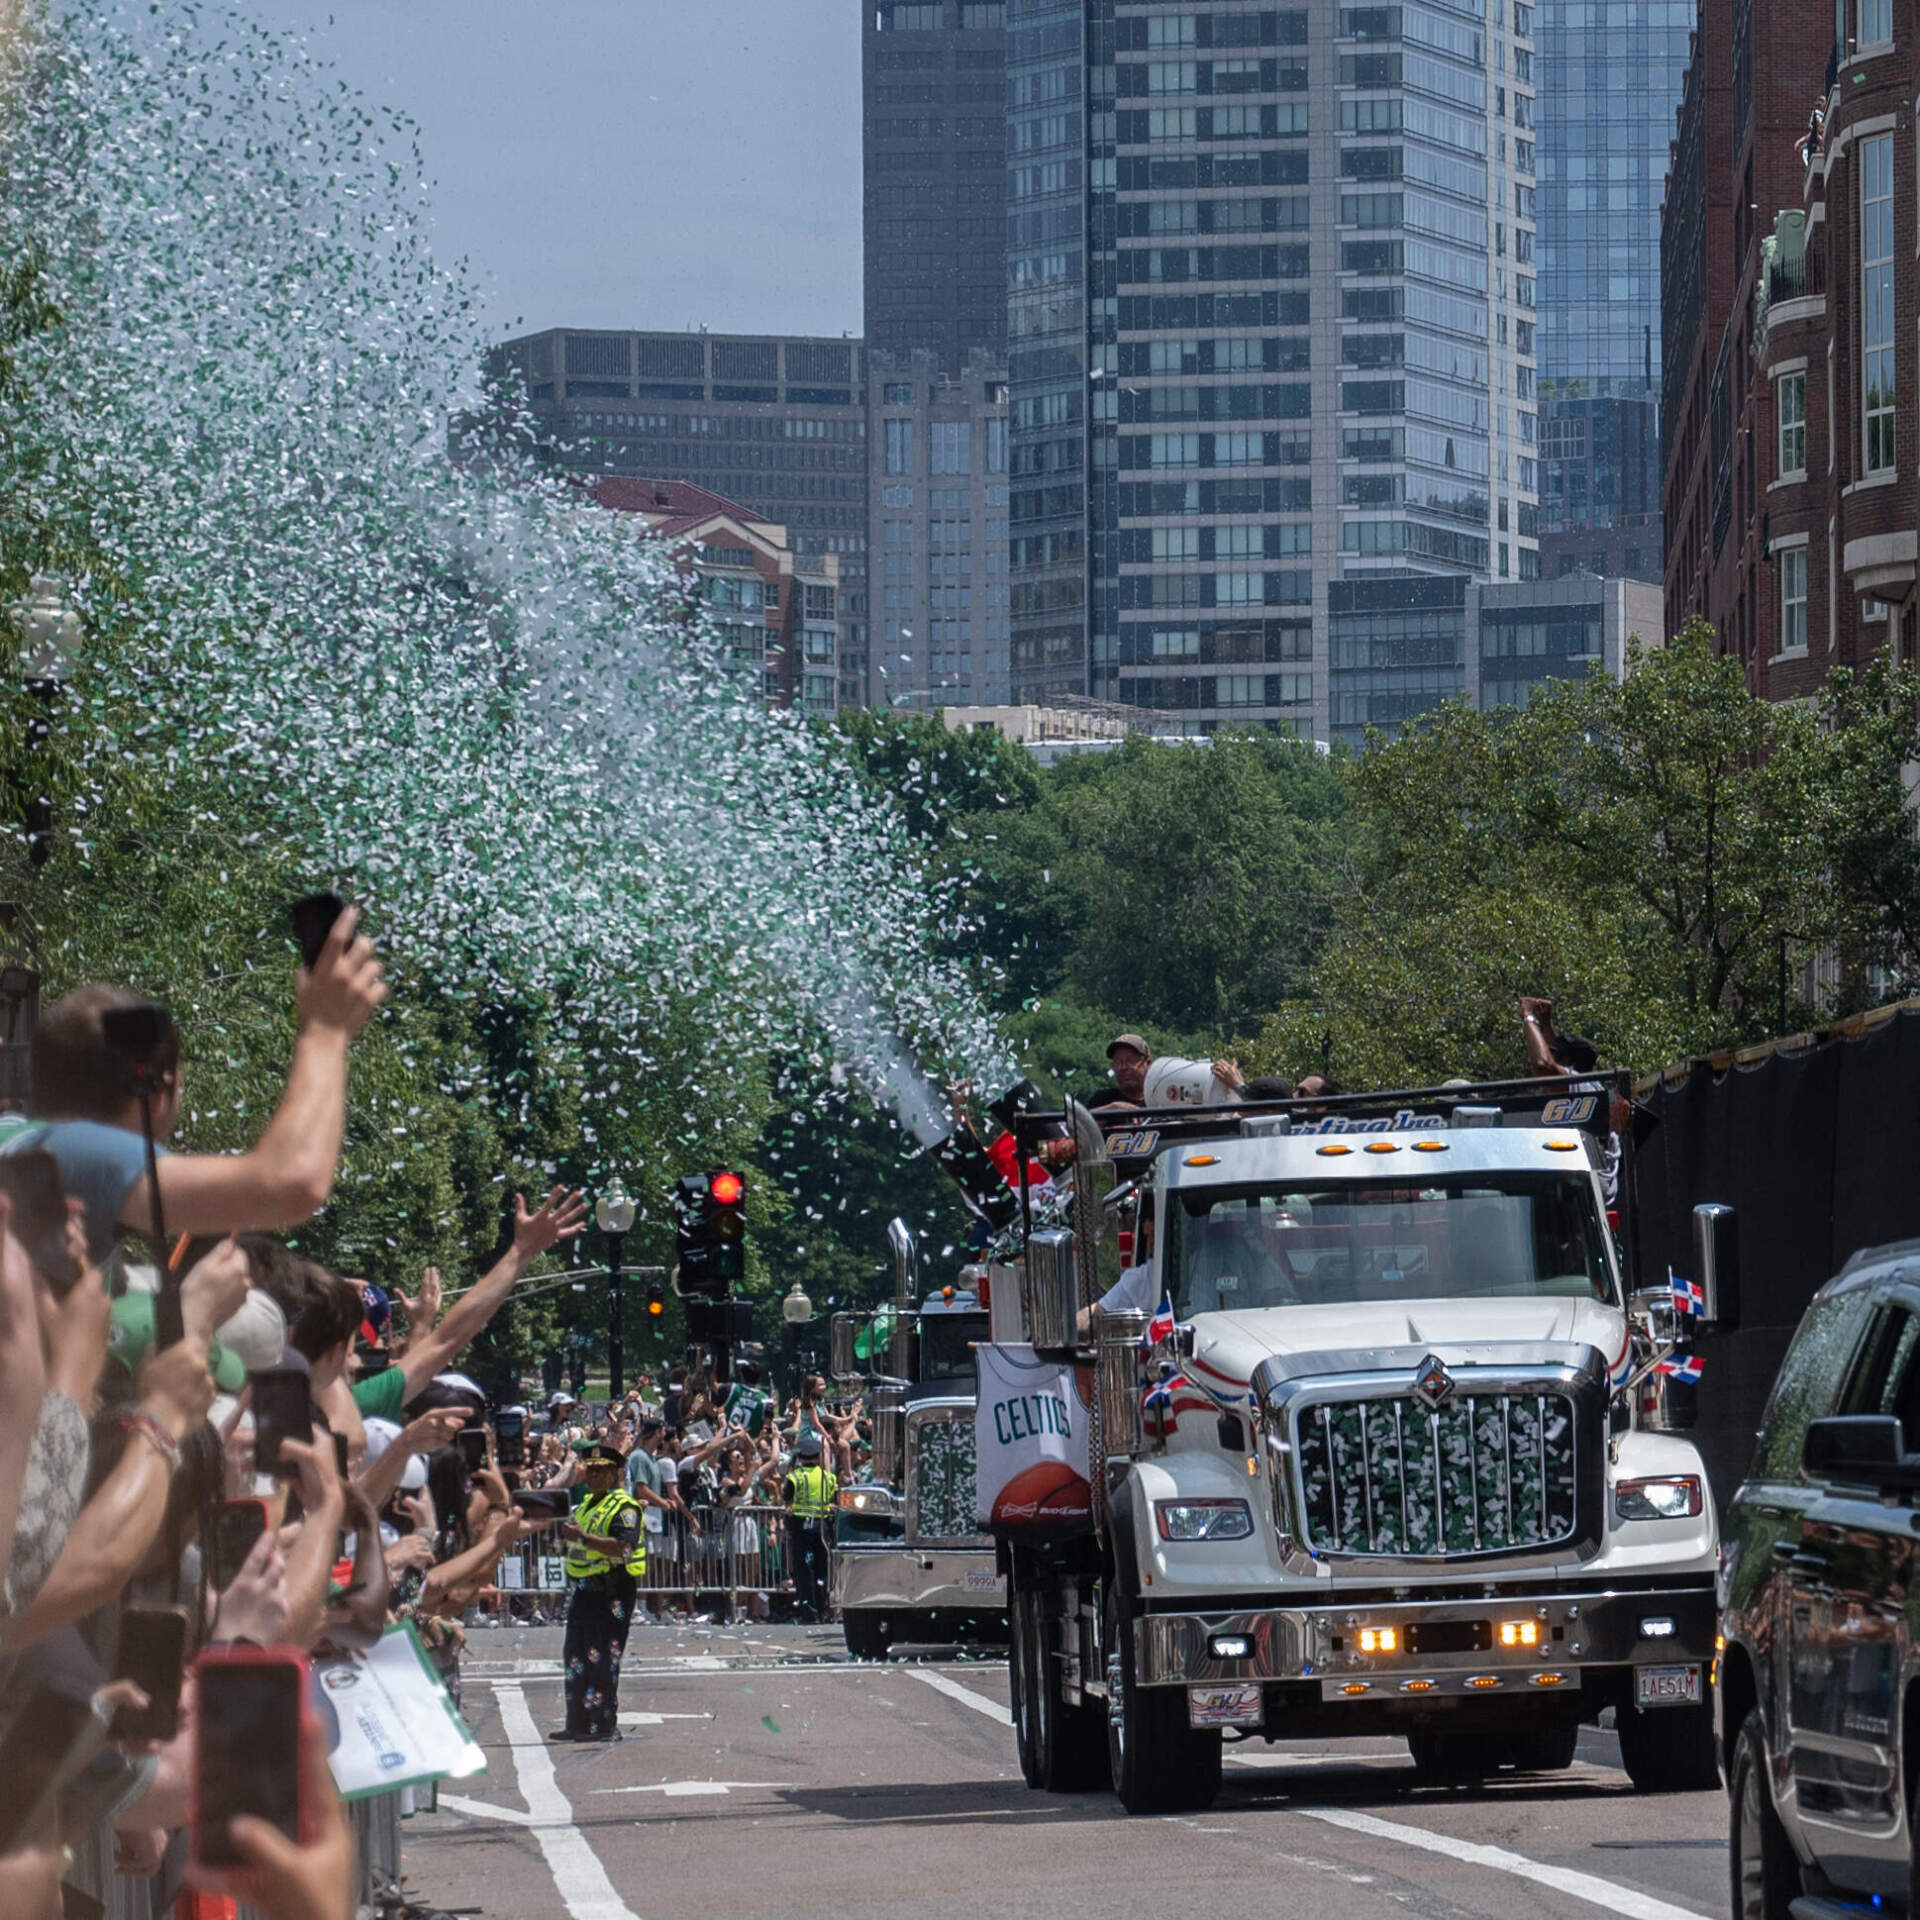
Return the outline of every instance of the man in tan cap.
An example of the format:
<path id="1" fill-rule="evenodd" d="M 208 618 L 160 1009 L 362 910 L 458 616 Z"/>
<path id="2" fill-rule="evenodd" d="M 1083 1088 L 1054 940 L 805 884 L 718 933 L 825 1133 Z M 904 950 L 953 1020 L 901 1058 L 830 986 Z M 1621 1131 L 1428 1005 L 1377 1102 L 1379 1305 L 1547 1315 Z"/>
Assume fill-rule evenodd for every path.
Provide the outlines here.
<path id="1" fill-rule="evenodd" d="M 1124 1105 L 1138 1105 L 1143 1100 L 1147 1071 L 1152 1059 L 1151 1047 L 1143 1037 L 1128 1031 L 1116 1036 L 1105 1050 L 1112 1074 L 1112 1083 L 1090 1096 L 1086 1104 L 1093 1109 Z"/>

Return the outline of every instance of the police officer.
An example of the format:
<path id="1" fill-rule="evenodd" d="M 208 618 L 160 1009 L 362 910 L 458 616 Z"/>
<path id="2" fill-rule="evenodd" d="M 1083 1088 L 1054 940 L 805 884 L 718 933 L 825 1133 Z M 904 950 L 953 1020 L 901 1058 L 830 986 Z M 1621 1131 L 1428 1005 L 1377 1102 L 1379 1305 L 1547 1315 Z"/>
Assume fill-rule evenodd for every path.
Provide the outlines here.
<path id="1" fill-rule="evenodd" d="M 567 1725 L 550 1735 L 554 1740 L 593 1741 L 618 1739 L 618 1678 L 639 1582 L 646 1570 L 646 1541 L 639 1504 L 623 1489 L 623 1457 L 605 1441 L 593 1444 L 582 1457 L 587 1496 L 560 1530 L 568 1543 L 566 1571 L 573 1584 L 568 1608 L 564 1648 Z"/>
<path id="2" fill-rule="evenodd" d="M 790 1563 L 795 1587 L 797 1617 L 808 1622 L 823 1619 L 829 1608 L 827 1532 L 838 1486 L 837 1476 L 822 1464 L 823 1442 L 818 1429 L 802 1430 L 794 1445 L 795 1467 L 784 1482 Z"/>

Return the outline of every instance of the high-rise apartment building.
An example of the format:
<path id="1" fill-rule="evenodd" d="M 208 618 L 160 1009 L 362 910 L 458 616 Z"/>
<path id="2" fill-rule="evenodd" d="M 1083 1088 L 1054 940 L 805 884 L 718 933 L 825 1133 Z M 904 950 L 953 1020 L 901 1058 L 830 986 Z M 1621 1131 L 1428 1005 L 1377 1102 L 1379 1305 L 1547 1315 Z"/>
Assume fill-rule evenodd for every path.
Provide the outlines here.
<path id="1" fill-rule="evenodd" d="M 1539 66 L 1537 184 L 1520 190 L 1538 209 L 1542 568 L 1549 575 L 1583 572 L 1659 579 L 1662 559 L 1658 398 L 1662 365 L 1659 224 L 1670 143 L 1687 67 L 1697 0 L 1557 0 L 1533 10 L 1514 0 L 1516 13 L 1532 13 Z M 1530 71 L 1533 55 L 1517 44 L 1514 55 Z"/>
<path id="2" fill-rule="evenodd" d="M 978 352 L 999 363 L 1005 344 L 1005 79 L 1002 0 L 868 0 L 863 24 L 864 286 L 866 340 L 870 347 L 895 352 L 932 351 L 940 371 L 958 377 Z"/>
<path id="3" fill-rule="evenodd" d="M 489 355 L 489 373 L 522 382 L 549 459 L 571 471 L 689 482 L 750 507 L 787 531 L 792 551 L 804 563 L 829 554 L 838 556 L 839 700 L 846 705 L 864 701 L 867 669 L 866 443 L 867 401 L 863 342 L 840 338 L 554 329 L 504 342 Z"/>
<path id="4" fill-rule="evenodd" d="M 1783 210 L 1807 216 L 1793 249 L 1794 271 L 1822 258 L 1830 242 L 1812 232 L 1859 215 L 1858 198 L 1832 203 L 1821 190 L 1834 172 L 1857 188 L 1849 137 L 1806 160 L 1811 115 L 1867 113 L 1863 133 L 1880 131 L 1879 110 L 1857 106 L 1883 78 L 1895 29 L 1881 0 L 1734 0 L 1701 9 L 1676 132 L 1663 228 L 1665 597 L 1670 632 L 1698 613 L 1718 628 L 1723 648 L 1741 657 L 1757 690 L 1769 684 L 1768 661 L 1779 650 L 1774 551 L 1780 511 L 1805 497 L 1791 477 L 1796 437 L 1777 434 L 1776 394 L 1762 371 L 1804 376 L 1795 390 L 1803 404 L 1818 399 L 1824 420 L 1844 408 L 1828 383 L 1849 356 L 1767 360 L 1771 334 L 1794 315 L 1786 262 L 1777 260 L 1776 220 Z M 1845 480 L 1850 512 L 1865 515 L 1867 497 L 1890 483 L 1847 459 L 1860 445 L 1841 441 L 1821 449 Z M 1803 619 L 1830 633 L 1845 624 L 1819 591 L 1806 592 L 1804 528 L 1794 527 L 1800 557 L 1787 574 Z M 1846 516 L 1819 530 L 1814 554 L 1821 589 L 1834 593 L 1827 553 Z M 1767 319 L 1769 296 L 1778 291 L 1787 309 Z M 1888 111 L 1901 80 L 1897 74 L 1879 100 Z M 1803 462 L 1810 435 L 1802 418 L 1797 451 Z"/>
<path id="5" fill-rule="evenodd" d="M 942 370 L 935 352 L 924 350 L 911 354 L 870 353 L 870 537 L 872 649 L 866 703 L 930 713 L 944 706 L 1000 705 L 1008 699 L 1009 655 L 1007 407 L 1004 372 L 980 351 L 956 377 Z"/>
<path id="6" fill-rule="evenodd" d="M 1333 589 L 1347 582 L 1446 575 L 1522 580 L 1538 573 L 1532 15 L 1501 0 L 1291 10 L 1227 0 L 1175 12 L 1137 0 L 1009 0 L 1009 361 L 1012 404 L 1013 697 L 1024 702 L 1080 693 L 1198 715 L 1200 725 L 1272 720 L 1320 736 L 1402 718 L 1466 687 L 1462 648 L 1436 632 L 1373 633 L 1363 662 L 1336 646 Z"/>

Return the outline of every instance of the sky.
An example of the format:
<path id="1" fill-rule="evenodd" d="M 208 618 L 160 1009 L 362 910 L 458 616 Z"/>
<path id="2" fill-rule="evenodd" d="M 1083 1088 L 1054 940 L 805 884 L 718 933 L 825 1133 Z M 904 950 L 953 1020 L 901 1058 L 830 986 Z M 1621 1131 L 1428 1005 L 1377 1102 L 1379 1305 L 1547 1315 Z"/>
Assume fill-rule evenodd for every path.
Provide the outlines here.
<path id="1" fill-rule="evenodd" d="M 406 0 L 232 0 L 238 10 L 275 28 L 296 31 L 356 89 L 417 119 L 433 195 L 436 256 L 467 259 L 493 338 L 553 326 L 835 334 L 861 330 L 860 0 Z"/>

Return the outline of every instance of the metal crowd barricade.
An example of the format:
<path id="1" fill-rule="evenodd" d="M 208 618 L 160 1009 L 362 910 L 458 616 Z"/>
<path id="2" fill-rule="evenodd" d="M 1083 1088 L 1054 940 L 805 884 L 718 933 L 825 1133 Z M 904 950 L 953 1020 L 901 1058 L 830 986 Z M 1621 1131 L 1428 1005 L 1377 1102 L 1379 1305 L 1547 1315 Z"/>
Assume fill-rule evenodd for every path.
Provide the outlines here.
<path id="1" fill-rule="evenodd" d="M 738 1618 L 742 1611 L 770 1612 L 792 1593 L 785 1508 L 770 1502 L 730 1506 L 700 1505 L 688 1517 L 676 1512 L 659 1512 L 659 1530 L 647 1529 L 647 1569 L 640 1585 L 640 1603 L 657 1613 L 716 1611 Z M 526 1620 L 562 1618 L 565 1604 L 564 1556 L 548 1536 L 535 1535 L 522 1542 L 516 1557 L 503 1562 L 496 1583 L 503 1615 Z"/>

